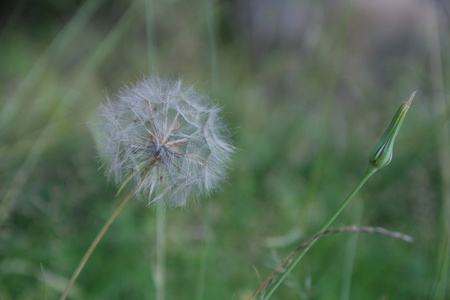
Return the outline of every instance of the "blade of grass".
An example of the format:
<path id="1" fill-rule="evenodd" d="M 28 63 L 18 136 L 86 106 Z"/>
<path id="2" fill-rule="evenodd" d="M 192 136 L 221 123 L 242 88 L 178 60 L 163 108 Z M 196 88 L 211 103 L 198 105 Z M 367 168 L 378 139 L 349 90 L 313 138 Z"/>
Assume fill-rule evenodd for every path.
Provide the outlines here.
<path id="1" fill-rule="evenodd" d="M 155 22 L 154 21 L 154 6 L 152 0 L 146 0 L 145 5 L 146 3 L 145 9 L 146 15 L 145 13 L 146 36 L 147 49 L 148 69 L 151 74 L 157 70 L 157 57 L 155 40 L 154 35 L 155 30 L 154 27 Z"/>
<path id="2" fill-rule="evenodd" d="M 349 237 L 346 254 L 344 260 L 344 264 L 342 278 L 341 291 L 339 300 L 345 300 L 350 299 L 350 294 L 352 279 L 353 268 L 355 259 L 356 253 L 357 244 L 359 236 L 359 231 L 356 234 Z M 355 214 L 355 223 L 360 226 L 363 214 L 364 208 L 364 201 L 359 201 L 357 206 L 357 210 Z"/>
<path id="3" fill-rule="evenodd" d="M 215 37 L 214 14 L 211 0 L 205 0 L 206 10 L 206 18 L 208 34 L 208 39 L 210 54 L 210 66 L 211 88 L 213 94 L 216 88 L 217 72 L 217 65 L 216 42 Z M 205 238 L 203 248 L 199 274 L 198 279 L 195 299 L 200 300 L 204 298 L 206 282 L 206 275 L 207 265 L 211 242 L 211 238 L 208 229 L 210 225 L 210 220 L 208 212 L 205 217 L 204 224 L 204 230 Z M 210 207 L 209 204 L 207 209 Z"/>
<path id="4" fill-rule="evenodd" d="M 44 264 L 40 263 L 41 270 L 43 283 L 44 286 L 43 291 L 43 299 L 46 300 L 47 298 L 46 299 L 47 293 L 47 285 L 46 278 L 43 265 Z"/>
<path id="5" fill-rule="evenodd" d="M 91 19 L 93 15 L 104 0 L 94 0 L 92 1 L 87 1 L 79 8 L 74 16 L 69 22 L 61 31 L 52 42 L 20 83 L 12 97 L 8 99 L 1 109 L 0 114 L 0 133 L 5 130 L 6 126 L 16 115 L 22 105 L 26 95 L 36 88 L 51 63 L 56 63 L 59 57 L 64 54 L 68 49 L 69 44 L 73 42 L 75 38 L 78 38 L 79 34 L 86 26 Z"/>
<path id="6" fill-rule="evenodd" d="M 326 87 L 326 94 L 324 106 L 323 116 L 321 117 L 323 125 L 322 130 L 316 130 L 319 137 L 319 145 L 317 151 L 317 156 L 311 172 L 311 181 L 306 192 L 305 203 L 311 203 L 314 199 L 319 191 L 322 173 L 327 162 L 326 159 L 327 143 L 330 139 L 330 131 L 333 126 L 333 116 L 336 90 L 338 85 L 340 75 L 341 63 L 346 43 L 345 43 L 351 17 L 351 1 L 347 0 L 344 6 L 344 11 L 342 17 L 341 17 L 335 33 L 337 42 L 328 49 L 329 55 L 333 57 L 328 78 L 324 79 L 327 83 Z M 311 214 L 307 214 L 303 217 L 309 218 Z M 327 40 L 328 38 L 325 34 L 323 39 Z"/>
<path id="7" fill-rule="evenodd" d="M 66 112 L 68 105 L 75 100 L 78 96 L 75 89 L 71 89 L 61 101 L 45 126 L 31 147 L 24 161 L 18 170 L 6 192 L 3 197 L 3 201 L 0 204 L 0 227 L 2 226 L 20 192 L 27 181 L 31 173 L 37 164 L 40 157 L 57 129 L 54 122 L 62 117 Z M 114 47 L 129 29 L 133 23 L 138 6 L 139 1 L 135 1 L 123 15 L 113 30 L 101 43 L 92 56 L 81 69 L 74 81 L 73 86 L 80 90 L 88 81 L 95 72 L 94 71 L 99 65 L 113 53 Z"/>
<path id="8" fill-rule="evenodd" d="M 449 249 L 450 245 L 450 138 L 449 140 L 450 130 L 448 122 L 445 122 L 437 132 L 438 150 L 438 154 L 441 178 L 442 202 L 442 219 L 441 224 L 442 230 L 439 248 L 439 252 L 437 264 L 436 285 L 433 299 L 437 299 L 442 300 L 446 299 L 446 292 L 448 284 L 448 278 L 450 259 L 450 253 Z M 435 112 L 438 118 L 443 114 L 445 119 L 448 119 L 448 105 L 446 99 L 446 86 L 444 78 L 443 62 L 441 51 L 441 45 L 437 20 L 437 4 L 433 2 L 433 9 L 430 9 L 427 18 L 427 36 L 430 41 L 426 44 L 429 45 L 431 83 L 436 100 L 434 104 L 435 108 Z"/>
<path id="9" fill-rule="evenodd" d="M 207 23 L 208 37 L 208 41 L 210 49 L 210 61 L 212 90 L 214 91 L 215 90 L 217 71 L 217 64 L 216 43 L 215 36 L 214 15 L 212 5 L 212 1 L 210 0 L 205 0 L 206 8 Z"/>

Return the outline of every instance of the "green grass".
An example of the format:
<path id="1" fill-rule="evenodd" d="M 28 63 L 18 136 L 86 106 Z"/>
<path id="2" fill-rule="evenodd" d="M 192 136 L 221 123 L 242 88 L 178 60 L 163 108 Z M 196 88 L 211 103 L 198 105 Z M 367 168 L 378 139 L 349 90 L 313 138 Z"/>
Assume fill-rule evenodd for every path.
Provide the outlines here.
<path id="1" fill-rule="evenodd" d="M 365 226 L 378 226 L 412 235 L 416 241 L 411 244 L 381 236 L 347 233 L 324 237 L 319 239 L 274 294 L 273 299 L 338 299 L 349 288 L 349 299 L 445 299 L 449 297 L 449 183 L 448 99 L 449 49 L 437 24 L 416 32 L 422 42 L 420 47 L 400 50 L 390 43 L 374 46 L 385 49 L 382 55 L 355 47 L 355 36 L 364 35 L 368 29 L 360 25 L 356 6 L 344 4 L 318 26 L 312 44 L 291 45 L 277 40 L 269 47 L 249 41 L 258 31 L 240 26 L 236 16 L 250 14 L 239 2 L 194 1 L 152 1 L 88 1 L 58 6 L 50 0 L 38 5 L 21 1 L 0 33 L 0 253 L 0 299 L 57 299 L 85 251 L 121 199 L 113 197 L 117 188 L 106 180 L 96 161 L 96 145 L 88 124 L 95 121 L 97 105 L 109 94 L 113 94 L 125 83 L 135 80 L 150 72 L 178 76 L 208 92 L 223 109 L 226 120 L 234 131 L 233 139 L 238 149 L 229 178 L 210 198 L 184 209 L 166 209 L 165 299 L 248 299 L 260 284 L 256 270 L 264 279 L 289 252 L 319 230 L 332 215 L 363 174 L 371 148 L 378 141 L 399 105 L 414 89 L 418 92 L 397 139 L 393 161 L 369 180 L 335 222 L 336 227 L 358 223 Z M 114 222 L 86 265 L 73 289 L 75 299 L 154 299 L 156 294 L 153 278 L 156 248 L 156 211 L 132 199 Z M 324 2 L 320 1 L 309 10 L 329 13 Z M 435 20 L 438 16 L 424 12 L 418 21 Z M 269 243 L 278 237 L 279 244 Z M 299 28 L 298 35 L 307 34 Z"/>

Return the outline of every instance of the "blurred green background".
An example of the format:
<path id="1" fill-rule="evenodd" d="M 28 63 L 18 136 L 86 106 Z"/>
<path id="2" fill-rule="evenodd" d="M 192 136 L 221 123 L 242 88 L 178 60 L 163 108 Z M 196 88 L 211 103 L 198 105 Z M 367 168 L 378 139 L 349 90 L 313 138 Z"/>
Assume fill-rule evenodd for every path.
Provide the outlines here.
<path id="1" fill-rule="evenodd" d="M 166 299 L 248 299 L 264 277 L 295 247 L 319 230 L 361 178 L 367 165 L 369 152 L 382 135 L 398 107 L 414 90 L 418 92 L 398 137 L 392 164 L 373 176 L 333 226 L 351 225 L 380 226 L 414 236 L 413 244 L 378 235 L 345 233 L 324 237 L 308 253 L 274 295 L 274 299 L 450 299 L 449 277 L 450 153 L 448 116 L 450 63 L 450 1 L 388 0 L 303 1 L 239 0 L 230 1 L 196 0 L 186 1 L 24 0 L 3 2 L 0 15 L 0 299 L 58 299 L 72 273 L 98 231 L 121 200 L 114 197 L 117 188 L 104 177 L 97 161 L 96 144 L 88 124 L 96 121 L 97 105 L 124 85 L 150 74 L 178 77 L 206 92 L 223 108 L 225 118 L 232 130 L 237 151 L 229 177 L 213 196 L 187 208 L 167 210 Z M 86 265 L 72 291 L 73 299 L 155 299 L 155 289 L 152 276 L 155 258 L 155 210 L 133 199 L 113 224 Z M 350 296 L 345 292 L 350 283 Z"/>

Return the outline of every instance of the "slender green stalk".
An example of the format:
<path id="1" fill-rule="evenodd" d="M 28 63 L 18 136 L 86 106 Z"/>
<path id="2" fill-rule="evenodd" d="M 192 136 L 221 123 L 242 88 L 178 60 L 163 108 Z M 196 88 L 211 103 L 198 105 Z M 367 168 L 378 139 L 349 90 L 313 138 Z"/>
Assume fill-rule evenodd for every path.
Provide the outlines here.
<path id="1" fill-rule="evenodd" d="M 210 66 L 211 86 L 211 90 L 214 94 L 216 88 L 217 76 L 217 55 L 215 33 L 214 19 L 213 4 L 213 0 L 205 0 L 206 8 L 206 16 L 208 36 L 208 40 L 210 51 Z M 208 229 L 210 222 L 209 213 L 206 213 L 204 223 L 204 232 L 205 238 L 203 247 L 202 256 L 199 273 L 198 279 L 195 299 L 200 300 L 204 299 L 206 276 L 207 264 L 210 250 L 211 242 L 211 238 Z M 209 204 L 207 210 L 210 206 Z"/>
<path id="2" fill-rule="evenodd" d="M 346 256 L 344 262 L 341 287 L 340 300 L 346 300 L 350 299 L 350 293 L 352 281 L 352 277 L 355 258 L 358 240 L 359 236 L 359 232 L 355 232 L 357 233 L 349 237 L 348 248 L 346 252 Z M 360 228 L 364 209 L 364 201 L 360 201 L 355 203 L 359 205 L 357 205 L 356 218 L 355 222 Z"/>
<path id="3" fill-rule="evenodd" d="M 433 299 L 440 300 L 448 299 L 447 291 L 449 274 L 450 254 L 450 171 L 450 139 L 449 141 L 450 128 L 448 122 L 445 122 L 437 133 L 438 155 L 441 179 L 442 215 L 442 227 L 436 273 L 436 284 Z M 437 22 L 438 8 L 436 4 L 428 13 L 427 32 L 429 51 L 431 82 L 435 99 L 434 104 L 437 117 L 441 116 L 447 120 L 449 116 L 446 90 L 447 90 L 443 60 L 441 52 L 441 44 Z"/>
<path id="4" fill-rule="evenodd" d="M 40 263 L 41 271 L 43 279 L 44 288 L 43 295 L 43 299 L 45 300 L 47 299 L 46 295 L 47 297 L 47 285 L 46 278 L 43 265 L 41 264 L 43 263 Z"/>
<path id="5" fill-rule="evenodd" d="M 449 257 L 450 247 L 450 236 L 447 231 L 440 245 L 438 260 L 440 266 L 437 271 L 436 279 L 436 283 L 434 293 L 434 297 L 431 299 L 442 300 L 448 299 L 446 297 L 446 291 L 448 287 L 448 271 L 450 263 Z"/>
<path id="6" fill-rule="evenodd" d="M 78 276 L 82 270 L 85 264 L 93 252 L 99 242 L 102 238 L 109 227 L 123 208 L 128 201 L 132 196 L 134 192 L 133 188 L 125 197 L 120 203 L 119 205 L 113 213 L 108 219 L 86 252 L 73 274 L 63 294 L 60 298 L 60 300 L 66 299 L 71 288 L 75 282 Z"/>
<path id="7" fill-rule="evenodd" d="M 162 201 L 158 201 L 156 205 L 156 229 L 157 233 L 156 238 L 156 266 L 154 278 L 155 282 L 156 292 L 156 300 L 164 300 L 165 296 L 165 261 L 166 247 L 165 210 L 165 203 Z"/>
<path id="8" fill-rule="evenodd" d="M 319 232 L 324 231 L 330 227 L 331 225 L 342 212 L 352 199 L 365 183 L 378 169 L 369 164 L 368 169 L 360 181 L 357 185 L 345 200 L 340 206 L 335 213 L 322 228 Z M 303 257 L 315 243 L 317 239 L 311 242 L 308 247 L 305 248 L 289 266 L 276 283 L 272 287 L 268 293 L 264 296 L 263 300 L 269 299 L 278 287 L 290 273 Z"/>
<path id="9" fill-rule="evenodd" d="M 149 72 L 152 73 L 157 69 L 157 57 L 155 41 L 154 34 L 154 6 L 152 0 L 146 0 L 145 5 L 145 14 L 146 36 L 147 52 Z"/>
<path id="10" fill-rule="evenodd" d="M 207 16 L 208 41 L 209 42 L 210 52 L 211 76 L 212 88 L 213 92 L 215 89 L 216 79 L 217 71 L 216 73 L 217 65 L 217 60 L 215 34 L 214 20 L 214 16 L 212 4 L 212 0 L 206 0 Z"/>
<path id="11" fill-rule="evenodd" d="M 322 126 L 318 128 L 316 132 L 319 139 L 317 151 L 316 161 L 313 165 L 310 175 L 311 180 L 305 193 L 305 202 L 313 202 L 319 189 L 322 175 L 327 162 L 327 144 L 331 135 L 330 130 L 333 126 L 336 93 L 341 74 L 342 59 L 346 44 L 346 39 L 351 18 L 352 10 L 351 0 L 346 0 L 343 10 L 342 16 L 336 26 L 336 30 L 332 33 L 336 38 L 336 43 L 332 45 L 328 48 L 327 53 L 331 59 L 328 73 L 326 80 L 327 84 L 325 88 L 325 96 L 320 119 L 324 120 Z M 327 39 L 326 35 L 320 34 L 319 39 Z M 311 216 L 307 215 L 304 217 L 308 218 Z M 319 41 L 319 44 L 324 43 Z"/>
<path id="12" fill-rule="evenodd" d="M 207 263 L 209 255 L 211 244 L 211 236 L 209 233 L 208 229 L 210 225 L 210 213 L 208 212 L 205 214 L 204 227 L 203 229 L 205 238 L 204 241 L 202 256 L 197 285 L 196 295 L 195 299 L 200 300 L 204 299 L 205 287 L 206 277 Z M 208 204 L 207 210 L 209 210 L 210 204 Z"/>

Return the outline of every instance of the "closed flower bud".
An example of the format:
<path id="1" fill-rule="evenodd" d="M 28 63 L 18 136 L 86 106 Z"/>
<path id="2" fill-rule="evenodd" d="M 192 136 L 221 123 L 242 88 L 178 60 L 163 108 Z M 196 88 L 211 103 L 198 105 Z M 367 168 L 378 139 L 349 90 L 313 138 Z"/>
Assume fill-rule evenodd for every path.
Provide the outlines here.
<path id="1" fill-rule="evenodd" d="M 210 99 L 204 94 L 198 92 L 191 86 L 184 86 L 181 81 L 151 77 L 123 90 L 116 96 L 99 107 L 101 119 L 100 123 L 102 154 L 107 175 L 115 179 L 116 183 L 133 182 L 135 186 L 135 194 L 151 202 L 163 201 L 170 206 L 185 206 L 189 199 L 198 199 L 202 196 L 210 193 L 226 175 L 226 169 L 234 149 L 229 140 L 230 133 L 224 125 L 220 115 L 220 108 L 212 104 Z"/>
<path id="2" fill-rule="evenodd" d="M 401 105 L 386 131 L 380 140 L 375 146 L 372 150 L 369 157 L 369 162 L 371 166 L 377 170 L 389 164 L 392 158 L 393 154 L 393 149 L 395 140 L 408 110 L 414 97 L 416 92 L 413 92 L 409 98 Z"/>

